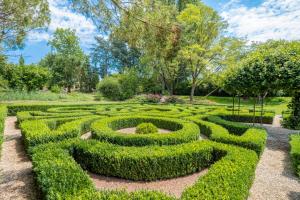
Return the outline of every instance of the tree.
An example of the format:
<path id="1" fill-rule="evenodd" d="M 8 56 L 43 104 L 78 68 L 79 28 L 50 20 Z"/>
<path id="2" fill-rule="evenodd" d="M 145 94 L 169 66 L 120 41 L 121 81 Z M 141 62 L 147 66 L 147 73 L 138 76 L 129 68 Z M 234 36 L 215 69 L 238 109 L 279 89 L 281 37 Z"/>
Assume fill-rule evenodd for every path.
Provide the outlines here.
<path id="1" fill-rule="evenodd" d="M 124 68 L 129 67 L 134 67 L 138 66 L 139 62 L 140 53 L 137 49 L 129 47 L 126 43 L 117 39 L 113 37 L 106 39 L 102 37 L 95 37 L 97 44 L 94 44 L 92 49 L 91 56 L 93 64 L 99 68 L 100 74 L 102 78 L 103 78 L 109 74 L 109 72 L 116 71 L 120 72 L 124 70 Z"/>
<path id="2" fill-rule="evenodd" d="M 207 70 L 213 59 L 221 52 L 221 48 L 216 42 L 220 33 L 225 26 L 225 24 L 215 10 L 201 3 L 194 4 L 188 4 L 184 10 L 177 16 L 177 18 L 182 28 L 181 39 L 181 49 L 178 55 L 178 60 L 183 60 L 187 67 L 191 77 L 191 85 L 190 102 L 194 101 L 193 100 L 194 93 L 196 86 L 200 85 L 199 78 L 200 74 L 204 75 L 206 69 Z"/>
<path id="3" fill-rule="evenodd" d="M 52 73 L 53 77 L 51 81 L 52 86 L 53 84 L 61 86 L 66 87 L 68 92 L 71 92 L 71 88 L 73 88 L 77 83 L 79 84 L 82 73 L 89 63 L 81 48 L 79 44 L 79 39 L 76 35 L 74 30 L 68 29 L 64 29 L 58 28 L 55 32 L 52 39 L 49 42 L 50 47 L 51 45 L 52 52 L 45 57 L 41 62 L 41 65 L 49 68 Z"/>
<path id="4" fill-rule="evenodd" d="M 0 44 L 5 46 L 12 47 L 17 45 L 21 45 L 27 33 L 31 30 L 37 28 L 42 27 L 50 22 L 50 15 L 47 0 L 1 0 L 0 3 Z"/>
<path id="5" fill-rule="evenodd" d="M 21 55 L 19 59 L 19 66 L 24 66 L 25 65 L 25 61 L 23 55 Z"/>

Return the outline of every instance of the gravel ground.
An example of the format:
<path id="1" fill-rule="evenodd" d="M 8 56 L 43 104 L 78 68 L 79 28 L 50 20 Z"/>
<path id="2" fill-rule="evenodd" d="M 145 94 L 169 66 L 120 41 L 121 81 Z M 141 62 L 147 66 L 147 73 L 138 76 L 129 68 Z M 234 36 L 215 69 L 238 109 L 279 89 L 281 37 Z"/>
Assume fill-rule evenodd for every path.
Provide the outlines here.
<path id="1" fill-rule="evenodd" d="M 22 142 L 20 130 L 15 128 L 16 117 L 8 117 L 5 122 L 4 139 L 4 143 L 2 144 L 2 148 L 0 166 L 1 171 L 0 184 L 0 199 L 5 200 L 12 199 L 10 200 L 34 199 L 38 199 L 37 194 L 35 188 L 32 170 L 32 166 L 30 161 L 26 155 L 24 149 Z"/>
<path id="2" fill-rule="evenodd" d="M 145 189 L 150 190 L 154 190 L 163 192 L 176 197 L 179 198 L 184 190 L 186 188 L 193 185 L 198 179 L 199 177 L 204 175 L 206 174 L 208 170 L 206 169 L 199 172 L 187 176 L 169 179 L 156 181 L 147 182 L 139 181 L 134 181 L 117 178 L 111 177 L 107 177 L 94 174 L 90 173 L 89 174 L 97 189 L 102 189 L 100 190 L 107 189 L 105 190 L 123 189 L 129 192 Z"/>
<path id="3" fill-rule="evenodd" d="M 136 127 L 132 127 L 128 128 L 125 128 L 117 130 L 117 132 L 121 133 L 130 134 L 136 134 L 135 131 L 136 131 Z M 162 129 L 158 128 L 158 133 L 170 133 L 171 131 L 166 129 Z"/>
<path id="4" fill-rule="evenodd" d="M 268 138 L 266 148 L 263 153 L 258 164 L 256 171 L 256 176 L 250 192 L 249 200 L 300 200 L 300 179 L 295 176 L 293 172 L 289 155 L 289 140 L 288 135 L 296 132 L 291 130 L 285 129 L 280 127 L 280 117 L 276 116 L 274 120 L 273 125 L 264 125 L 268 132 Z"/>

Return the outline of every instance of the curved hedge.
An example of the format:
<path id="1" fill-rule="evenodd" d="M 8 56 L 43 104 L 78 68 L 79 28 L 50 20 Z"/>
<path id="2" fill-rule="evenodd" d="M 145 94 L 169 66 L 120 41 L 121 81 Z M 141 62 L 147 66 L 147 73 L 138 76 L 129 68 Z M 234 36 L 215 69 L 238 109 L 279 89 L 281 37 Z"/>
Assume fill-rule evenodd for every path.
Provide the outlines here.
<path id="1" fill-rule="evenodd" d="M 291 148 L 290 153 L 294 169 L 296 174 L 300 177 L 300 134 L 295 134 L 290 136 L 290 144 Z"/>
<path id="2" fill-rule="evenodd" d="M 145 116 L 120 116 L 118 117 L 105 118 L 94 122 L 91 126 L 92 138 L 102 141 L 107 141 L 111 143 L 128 146 L 134 146 L 157 145 L 172 145 L 177 144 L 184 143 L 196 140 L 199 138 L 200 131 L 197 125 L 193 123 L 188 121 L 170 118 L 151 117 Z M 173 131 L 173 132 L 161 134 L 160 133 L 152 134 L 126 134 L 118 133 L 116 130 L 123 128 L 136 127 L 138 124 L 148 122 L 153 124 L 159 128 L 167 129 Z"/>
<path id="3" fill-rule="evenodd" d="M 147 147 L 123 147 L 116 145 L 95 141 L 79 141 L 77 140 L 60 143 L 51 143 L 34 148 L 32 158 L 34 171 L 37 177 L 38 184 L 42 190 L 43 194 L 46 199 L 133 199 L 175 199 L 159 192 L 149 191 L 142 191 L 131 193 L 127 193 L 123 191 L 96 191 L 88 177 L 72 157 L 73 155 L 77 161 L 89 162 L 83 167 L 101 168 L 102 174 L 113 173 L 114 176 L 122 175 L 126 177 L 131 175 L 135 180 L 139 179 L 139 175 L 146 176 L 146 180 L 151 180 L 156 176 L 163 173 L 159 171 L 166 168 L 162 171 L 168 173 L 169 177 L 191 173 L 206 166 L 210 166 L 207 174 L 197 180 L 193 186 L 185 189 L 181 199 L 195 199 L 199 200 L 204 199 L 235 199 L 242 200 L 247 198 L 255 173 L 255 168 L 258 161 L 257 155 L 252 151 L 246 149 L 208 141 L 200 141 L 168 147 L 164 146 L 154 147 L 153 154 L 148 152 L 153 148 Z M 106 159 L 101 156 L 113 156 L 109 159 Z M 126 170 L 121 168 L 126 166 Z M 137 174 L 133 173 L 137 169 Z M 147 176 L 146 172 L 151 172 Z"/>
<path id="4" fill-rule="evenodd" d="M 21 132 L 23 136 L 25 145 L 28 148 L 36 146 L 36 145 L 51 142 L 55 142 L 60 141 L 66 139 L 78 137 L 82 134 L 88 132 L 90 129 L 90 124 L 97 119 L 102 118 L 98 116 L 90 116 L 83 118 L 60 118 L 56 119 L 34 120 L 26 120 L 20 124 Z"/>
<path id="5" fill-rule="evenodd" d="M 267 133 L 265 129 L 257 128 L 251 128 L 246 125 L 242 125 L 242 124 L 229 121 L 223 120 L 217 117 L 197 116 L 187 118 L 199 125 L 202 134 L 206 135 L 211 140 L 219 142 L 228 144 L 232 144 L 247 148 L 255 151 L 259 156 L 265 147 L 267 137 Z M 225 128 L 226 126 L 229 130 L 233 130 L 237 133 L 239 133 L 239 135 L 232 134 Z M 207 118 L 215 122 L 215 123 L 204 121 L 204 119 Z M 222 126 L 215 124 L 216 123 L 222 124 Z"/>

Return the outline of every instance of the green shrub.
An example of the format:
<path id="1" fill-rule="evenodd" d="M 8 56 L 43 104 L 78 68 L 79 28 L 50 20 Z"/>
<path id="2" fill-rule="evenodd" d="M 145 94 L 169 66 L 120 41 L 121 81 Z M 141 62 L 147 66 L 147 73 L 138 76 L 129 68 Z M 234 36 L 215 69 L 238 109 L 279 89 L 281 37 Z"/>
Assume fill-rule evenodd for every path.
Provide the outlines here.
<path id="1" fill-rule="evenodd" d="M 241 126 L 241 124 L 228 121 L 222 120 L 222 125 L 226 126 L 231 130 L 235 130 L 239 135 L 234 134 L 230 134 L 228 130 L 221 126 L 204 120 L 206 117 L 201 115 L 187 118 L 199 125 L 201 133 L 207 136 L 212 140 L 223 143 L 237 145 L 249 149 L 254 150 L 260 156 L 265 147 L 267 136 L 266 130 L 259 128 L 250 128 L 244 131 L 246 127 Z"/>
<path id="2" fill-rule="evenodd" d="M 25 120 L 20 124 L 21 132 L 24 138 L 24 142 L 27 149 L 33 147 L 37 145 L 46 143 L 51 142 L 55 142 L 71 138 L 79 137 L 80 135 L 89 131 L 90 129 L 90 124 L 97 119 L 102 118 L 99 116 L 88 116 L 84 118 L 66 118 L 35 120 Z"/>
<path id="3" fill-rule="evenodd" d="M 178 144 L 193 141 L 198 139 L 200 131 L 197 125 L 191 122 L 186 121 L 172 118 L 158 117 L 136 116 L 133 117 L 129 116 L 121 116 L 117 117 L 105 118 L 94 122 L 91 126 L 92 134 L 92 138 L 102 141 L 106 141 L 120 145 L 131 146 L 159 145 L 167 145 Z M 151 123 L 157 127 L 174 131 L 169 133 L 163 134 L 155 133 L 157 134 L 126 134 L 118 133 L 116 130 L 123 128 L 135 127 L 139 124 L 144 122 Z"/>
<path id="4" fill-rule="evenodd" d="M 118 79 L 117 79 L 113 77 L 107 77 L 100 81 L 97 87 L 98 89 L 104 97 L 105 97 L 112 100 L 120 100 L 122 99 L 122 95 L 120 83 L 119 83 Z"/>
<path id="5" fill-rule="evenodd" d="M 5 119 L 7 114 L 7 110 L 6 106 L 4 106 L 0 105 L 0 150 L 3 142 L 3 135 L 4 127 Z"/>
<path id="6" fill-rule="evenodd" d="M 151 123 L 143 123 L 139 124 L 136 128 L 136 131 L 135 132 L 139 134 L 147 134 L 158 133 L 158 130 L 156 126 Z"/>
<path id="7" fill-rule="evenodd" d="M 151 180 L 156 176 L 179 176 L 186 173 L 192 173 L 206 166 L 210 166 L 208 173 L 198 179 L 194 185 L 184 190 L 181 199 L 232 199 L 243 200 L 247 198 L 255 173 L 255 168 L 258 161 L 257 155 L 252 151 L 241 148 L 208 141 L 198 141 L 187 144 L 183 144 L 174 146 L 130 147 L 123 147 L 116 145 L 94 141 L 75 141 L 69 142 L 51 143 L 34 148 L 32 152 L 33 168 L 39 185 L 46 199 L 107 199 L 174 199 L 159 192 L 153 191 L 142 191 L 130 193 L 122 191 L 101 191 L 97 192 L 86 174 L 72 158 L 72 156 L 83 165 L 84 168 L 92 168 L 107 174 L 111 173 L 127 177 L 129 176 L 134 178 L 143 177 Z M 136 175 L 134 171 L 138 172 Z M 166 171 L 167 174 L 162 173 Z"/>
<path id="8" fill-rule="evenodd" d="M 50 91 L 54 93 L 60 93 L 62 91 L 61 87 L 57 85 L 53 85 L 52 87 L 51 85 Z"/>
<path id="9" fill-rule="evenodd" d="M 295 134 L 290 136 L 290 144 L 291 148 L 290 153 L 294 169 L 295 169 L 295 173 L 300 177 L 300 134 Z"/>

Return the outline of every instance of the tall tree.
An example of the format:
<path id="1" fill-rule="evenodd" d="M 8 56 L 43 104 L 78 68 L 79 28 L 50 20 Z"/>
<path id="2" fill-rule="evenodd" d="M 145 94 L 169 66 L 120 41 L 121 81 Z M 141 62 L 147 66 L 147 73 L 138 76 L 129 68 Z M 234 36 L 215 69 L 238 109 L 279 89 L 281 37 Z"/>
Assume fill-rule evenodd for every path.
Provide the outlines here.
<path id="1" fill-rule="evenodd" d="M 199 81 L 200 75 L 204 76 L 206 70 L 210 67 L 212 62 L 220 53 L 222 49 L 217 40 L 219 37 L 222 30 L 225 26 L 225 24 L 215 10 L 201 3 L 194 4 L 188 4 L 186 8 L 177 16 L 178 22 L 180 23 L 182 31 L 181 35 L 181 49 L 177 59 L 184 62 L 186 65 L 191 77 L 191 87 L 190 100 L 192 103 L 194 94 L 195 88 L 199 85 L 201 81 Z"/>
<path id="2" fill-rule="evenodd" d="M 79 39 L 76 35 L 74 30 L 68 29 L 64 29 L 58 28 L 55 32 L 52 39 L 49 42 L 50 47 L 51 45 L 52 52 L 45 57 L 41 62 L 41 65 L 48 67 L 51 70 L 53 78 L 52 79 L 52 85 L 57 84 L 61 86 L 66 87 L 68 92 L 71 92 L 71 90 L 76 84 L 80 84 L 80 77 L 84 75 L 80 72 L 84 72 L 84 70 L 89 63 L 85 62 L 87 61 L 86 56 L 81 48 L 79 44 Z"/>
<path id="3" fill-rule="evenodd" d="M 4 46 L 12 47 L 17 45 L 21 45 L 27 33 L 31 30 L 40 27 L 42 27 L 50 22 L 50 15 L 48 5 L 48 0 L 1 0 L 0 3 L 0 45 L 6 45 Z"/>

